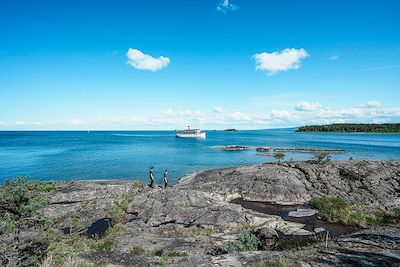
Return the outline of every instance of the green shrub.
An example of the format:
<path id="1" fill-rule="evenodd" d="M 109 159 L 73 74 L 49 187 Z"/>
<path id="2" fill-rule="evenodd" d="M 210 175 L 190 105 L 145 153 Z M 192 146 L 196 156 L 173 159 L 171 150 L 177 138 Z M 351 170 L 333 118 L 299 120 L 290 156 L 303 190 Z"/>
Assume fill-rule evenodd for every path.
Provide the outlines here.
<path id="1" fill-rule="evenodd" d="M 5 246 L 2 255 L 0 255 L 0 265 L 35 266 L 39 264 L 42 259 L 46 256 L 46 250 L 49 244 L 49 240 L 47 238 L 46 231 L 51 225 L 51 221 L 43 214 L 42 210 L 50 201 L 49 192 L 55 189 L 55 184 L 52 182 L 32 181 L 28 181 L 26 177 L 18 177 L 14 179 L 6 179 L 0 187 L 0 234 L 9 233 L 14 236 L 15 243 L 11 246 Z M 22 234 L 28 231 L 33 231 L 34 240 L 30 241 L 30 249 L 23 249 L 25 244 L 19 244 L 19 242 L 26 242 Z"/>
<path id="2" fill-rule="evenodd" d="M 380 212 L 370 212 L 364 211 L 360 205 L 351 205 L 347 204 L 344 200 L 336 197 L 322 196 L 324 197 L 313 198 L 311 202 L 319 212 L 318 213 L 321 218 L 330 222 L 337 223 L 341 223 L 347 225 L 351 225 L 359 227 L 365 228 L 371 225 L 393 223 L 398 221 L 398 218 L 387 213 L 382 211 Z"/>
<path id="3" fill-rule="evenodd" d="M 233 242 L 228 243 L 225 248 L 228 252 L 250 251 L 255 251 L 259 250 L 261 243 L 257 236 L 250 231 L 246 230 L 241 232 L 240 232 L 237 240 Z"/>
<path id="4" fill-rule="evenodd" d="M 31 227 L 43 226 L 50 225 L 48 220 L 40 210 L 49 203 L 49 196 L 46 194 L 56 188 L 53 182 L 27 181 L 27 177 L 18 177 L 14 179 L 6 179 L 0 189 L 0 207 L 2 218 L 7 221 L 2 221 L 3 229 L 2 231 L 17 228 L 21 230 L 30 228 Z M 1 234 L 5 232 L 0 232 Z"/>
<path id="5" fill-rule="evenodd" d="M 283 159 L 284 161 L 284 159 L 286 155 L 283 153 L 274 153 L 273 156 L 277 161 L 278 159 L 278 163 L 280 163 Z"/>

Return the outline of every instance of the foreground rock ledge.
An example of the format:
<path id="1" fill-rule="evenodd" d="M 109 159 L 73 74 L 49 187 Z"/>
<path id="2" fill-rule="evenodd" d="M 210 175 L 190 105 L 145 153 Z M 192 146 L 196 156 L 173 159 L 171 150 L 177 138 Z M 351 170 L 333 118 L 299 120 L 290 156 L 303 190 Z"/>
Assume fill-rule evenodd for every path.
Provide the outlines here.
<path id="1" fill-rule="evenodd" d="M 235 239 L 238 233 L 243 227 L 258 228 L 268 228 L 281 232 L 303 232 L 302 224 L 285 221 L 278 216 L 268 215 L 245 209 L 229 201 L 238 198 L 253 201 L 261 201 L 284 204 L 305 203 L 315 196 L 327 195 L 340 197 L 351 203 L 361 203 L 368 209 L 378 209 L 393 213 L 400 207 L 400 163 L 396 161 L 333 161 L 326 164 L 313 164 L 305 162 L 299 162 L 276 164 L 267 163 L 204 171 L 184 177 L 174 186 L 165 190 L 160 188 L 152 189 L 138 182 L 117 180 L 65 181 L 57 182 L 57 189 L 52 198 L 52 203 L 44 210 L 56 223 L 60 230 L 71 226 L 72 218 L 87 226 L 98 220 L 105 218 L 113 218 L 119 230 L 112 235 L 112 251 L 104 252 L 87 252 L 80 255 L 87 260 L 105 265 L 128 266 L 153 266 L 158 264 L 157 257 L 163 256 L 172 258 L 169 263 L 181 266 L 242 266 L 255 265 L 272 260 L 292 258 L 294 265 L 329 266 L 344 264 L 355 266 L 368 263 L 373 265 L 381 260 L 396 264 L 400 263 L 399 249 L 400 233 L 398 226 L 369 229 L 322 244 L 293 251 L 269 251 L 247 252 L 212 256 L 213 249 Z M 116 204 L 122 197 L 128 201 L 124 215 L 116 214 Z M 133 254 L 136 250 L 147 252 L 142 255 Z"/>

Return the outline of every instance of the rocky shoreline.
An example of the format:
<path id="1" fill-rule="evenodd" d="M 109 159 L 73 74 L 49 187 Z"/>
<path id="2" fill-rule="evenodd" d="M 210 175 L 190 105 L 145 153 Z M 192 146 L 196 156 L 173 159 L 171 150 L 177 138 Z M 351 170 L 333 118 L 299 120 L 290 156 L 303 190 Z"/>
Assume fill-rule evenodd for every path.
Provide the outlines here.
<path id="1" fill-rule="evenodd" d="M 394 266 L 400 264 L 400 227 L 398 223 L 387 226 L 375 226 L 357 230 L 351 234 L 332 239 L 321 229 L 305 229 L 305 224 L 286 220 L 281 216 L 269 214 L 246 208 L 231 202 L 237 199 L 262 202 L 285 206 L 290 205 L 308 204 L 312 198 L 324 196 L 337 197 L 352 205 L 361 205 L 365 211 L 380 211 L 397 217 L 400 206 L 400 161 L 333 161 L 320 164 L 307 162 L 275 163 L 266 163 L 203 171 L 185 177 L 168 189 L 150 188 L 146 185 L 135 181 L 107 180 L 73 181 L 56 181 L 56 190 L 50 193 L 51 201 L 44 209 L 45 214 L 54 222 L 54 228 L 67 238 L 73 239 L 75 234 L 90 236 L 86 232 L 98 233 L 109 246 L 104 250 L 82 249 L 74 254 L 82 261 L 103 266 L 151 266 L 162 265 L 185 266 L 326 266 L 347 265 L 351 266 L 368 265 Z M 257 251 L 231 251 L 230 247 L 242 238 L 243 231 L 254 234 L 259 242 Z M 1 236 L 1 242 L 12 242 L 11 237 Z M 304 244 L 300 241 L 304 235 L 308 236 Z M 308 212 L 300 210 L 298 214 Z"/>
<path id="2" fill-rule="evenodd" d="M 259 152 L 267 152 L 271 151 L 276 152 L 292 152 L 311 153 L 315 153 L 313 154 L 322 153 L 330 153 L 334 154 L 341 153 L 346 153 L 346 151 L 342 149 L 333 149 L 311 148 L 275 148 L 268 146 L 254 146 L 234 145 L 229 145 L 225 146 L 217 146 L 216 149 L 224 151 L 232 151 L 251 150 L 255 150 Z"/>

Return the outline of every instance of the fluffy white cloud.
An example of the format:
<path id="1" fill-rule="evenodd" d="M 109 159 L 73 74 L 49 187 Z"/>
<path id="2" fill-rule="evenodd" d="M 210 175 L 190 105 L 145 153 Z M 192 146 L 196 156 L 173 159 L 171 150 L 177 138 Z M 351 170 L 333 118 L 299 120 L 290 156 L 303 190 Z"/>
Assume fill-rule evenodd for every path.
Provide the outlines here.
<path id="1" fill-rule="evenodd" d="M 222 107 L 217 106 L 215 107 L 214 107 L 213 111 L 217 113 L 223 113 L 224 111 Z"/>
<path id="2" fill-rule="evenodd" d="M 126 54 L 128 59 L 127 64 L 137 69 L 144 70 L 156 71 L 166 67 L 170 62 L 170 59 L 167 57 L 161 56 L 157 58 L 150 56 L 152 55 L 145 54 L 139 50 L 135 49 L 129 48 L 127 54 Z"/>
<path id="3" fill-rule="evenodd" d="M 282 119 L 286 118 L 290 118 L 291 116 L 290 112 L 286 110 L 271 110 L 271 117 L 273 118 Z"/>
<path id="4" fill-rule="evenodd" d="M 268 75 L 273 75 L 281 71 L 287 71 L 291 69 L 298 69 L 301 65 L 301 60 L 308 57 L 310 55 L 303 49 L 287 48 L 281 51 L 269 53 L 265 52 L 253 55 L 256 62 L 256 70 L 266 70 Z"/>
<path id="5" fill-rule="evenodd" d="M 368 101 L 368 102 L 357 107 L 364 108 L 376 108 L 381 106 L 381 102 L 376 100 L 371 100 L 373 101 Z"/>
<path id="6" fill-rule="evenodd" d="M 294 108 L 298 111 L 313 111 L 321 108 L 323 106 L 318 102 L 304 102 L 300 103 Z"/>
<path id="7" fill-rule="evenodd" d="M 310 117 L 316 118 L 331 119 L 344 119 L 344 122 L 351 122 L 357 119 L 363 120 L 360 122 L 372 122 L 373 120 L 385 118 L 389 121 L 398 121 L 400 116 L 400 107 L 380 108 L 382 107 L 372 108 L 351 107 L 349 108 L 336 109 L 328 108 L 323 108 L 315 113 L 310 114 Z"/>
<path id="8" fill-rule="evenodd" d="M 235 5 L 229 2 L 231 1 L 227 0 L 223 0 L 223 1 L 219 3 L 217 7 L 217 11 L 219 11 L 223 13 L 226 13 L 228 11 L 234 11 L 238 9 L 239 8 Z"/>
<path id="9" fill-rule="evenodd" d="M 251 120 L 251 117 L 241 112 L 236 112 L 232 113 L 229 117 L 234 121 L 247 121 Z"/>
<path id="10" fill-rule="evenodd" d="M 174 110 L 170 108 L 166 109 L 168 110 L 163 111 L 163 114 L 167 116 L 176 116 L 199 117 L 205 116 L 205 113 L 201 112 L 202 111 L 184 110 Z"/>

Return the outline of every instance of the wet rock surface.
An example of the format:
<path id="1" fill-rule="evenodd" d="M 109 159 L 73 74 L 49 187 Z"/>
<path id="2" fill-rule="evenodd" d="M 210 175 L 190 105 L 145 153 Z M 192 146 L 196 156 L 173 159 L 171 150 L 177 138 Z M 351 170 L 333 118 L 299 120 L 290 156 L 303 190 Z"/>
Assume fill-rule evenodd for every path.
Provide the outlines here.
<path id="1" fill-rule="evenodd" d="M 112 220 L 112 234 L 106 229 L 106 237 L 113 244 L 108 251 L 88 252 L 81 253 L 80 257 L 88 261 L 106 266 L 151 266 L 168 264 L 178 266 L 255 266 L 279 259 L 288 260 L 294 266 L 376 265 L 379 259 L 388 266 L 395 266 L 400 263 L 399 252 L 400 235 L 399 226 L 381 227 L 360 231 L 331 240 L 319 240 L 316 244 L 304 247 L 293 246 L 288 249 L 283 242 L 280 251 L 260 251 L 223 254 L 226 244 L 236 241 L 240 232 L 244 229 L 251 229 L 265 246 L 272 246 L 283 237 L 307 238 L 314 237 L 318 231 L 322 237 L 325 230 L 309 229 L 300 221 L 290 221 L 278 215 L 266 214 L 259 210 L 247 208 L 229 201 L 239 199 L 285 204 L 305 204 L 314 196 L 328 195 L 341 197 L 350 203 L 363 203 L 367 209 L 381 209 L 394 213 L 400 206 L 400 162 L 364 161 L 336 161 L 325 164 L 313 164 L 305 162 L 274 164 L 269 163 L 206 171 L 185 177 L 174 186 L 166 189 L 154 188 L 132 181 L 85 181 L 57 182 L 57 190 L 52 194 L 51 204 L 43 211 L 55 221 L 58 229 L 69 227 L 73 231 L 79 227 L 89 229 L 97 222 L 106 219 Z M 310 217 L 316 211 L 307 209 L 294 211 L 293 218 L 300 219 Z"/>

